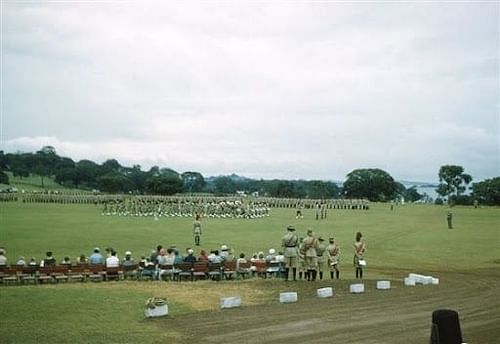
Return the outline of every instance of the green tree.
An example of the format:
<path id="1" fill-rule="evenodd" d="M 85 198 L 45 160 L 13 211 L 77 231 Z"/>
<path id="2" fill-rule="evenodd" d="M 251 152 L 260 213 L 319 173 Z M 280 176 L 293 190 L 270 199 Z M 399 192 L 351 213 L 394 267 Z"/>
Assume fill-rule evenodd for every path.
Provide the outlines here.
<path id="1" fill-rule="evenodd" d="M 349 173 L 346 180 L 343 185 L 344 195 L 349 198 L 367 198 L 371 201 L 386 201 L 391 200 L 397 195 L 398 185 L 390 174 L 380 169 L 356 169 Z"/>
<path id="2" fill-rule="evenodd" d="M 117 172 L 111 172 L 111 173 L 101 176 L 97 178 L 97 184 L 100 191 L 111 193 L 127 192 L 133 190 L 134 186 L 133 182 L 127 177 Z"/>
<path id="3" fill-rule="evenodd" d="M 181 174 L 181 176 L 183 183 L 184 192 L 190 192 L 188 193 L 197 192 L 201 192 L 205 186 L 206 184 L 204 178 L 200 173 L 196 172 L 185 172 Z"/>
<path id="4" fill-rule="evenodd" d="M 438 175 L 440 183 L 436 191 L 440 196 L 449 198 L 452 194 L 457 197 L 461 195 L 466 189 L 468 184 L 472 181 L 472 177 L 468 174 L 464 173 L 464 169 L 462 166 L 454 165 L 445 165 L 440 167 Z"/>
<path id="5" fill-rule="evenodd" d="M 231 177 L 227 176 L 220 176 L 215 178 L 213 182 L 215 194 L 234 194 L 237 190 L 237 185 L 236 183 Z"/>
<path id="6" fill-rule="evenodd" d="M 496 177 L 494 178 L 485 180 L 477 183 L 473 183 L 472 186 L 473 194 L 473 198 L 478 200 L 480 203 L 488 205 L 500 205 L 500 177 Z"/>
<path id="7" fill-rule="evenodd" d="M 9 178 L 7 174 L 1 170 L 0 171 L 0 184 L 9 184 Z"/>
<path id="8" fill-rule="evenodd" d="M 159 175 L 161 176 L 151 177 L 146 181 L 146 191 L 153 194 L 168 195 L 173 195 L 177 193 L 181 193 L 183 188 L 183 183 L 181 178 L 170 175 Z"/>

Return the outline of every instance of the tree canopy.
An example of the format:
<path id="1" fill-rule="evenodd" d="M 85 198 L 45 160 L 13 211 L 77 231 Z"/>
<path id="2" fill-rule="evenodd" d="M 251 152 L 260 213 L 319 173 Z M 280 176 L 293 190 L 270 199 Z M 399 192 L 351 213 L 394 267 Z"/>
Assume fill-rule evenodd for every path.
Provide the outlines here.
<path id="1" fill-rule="evenodd" d="M 355 169 L 347 175 L 347 179 L 343 185 L 344 195 L 350 198 L 367 198 L 371 201 L 382 201 L 382 202 L 394 199 L 397 193 L 398 185 L 390 174 L 380 169 Z"/>

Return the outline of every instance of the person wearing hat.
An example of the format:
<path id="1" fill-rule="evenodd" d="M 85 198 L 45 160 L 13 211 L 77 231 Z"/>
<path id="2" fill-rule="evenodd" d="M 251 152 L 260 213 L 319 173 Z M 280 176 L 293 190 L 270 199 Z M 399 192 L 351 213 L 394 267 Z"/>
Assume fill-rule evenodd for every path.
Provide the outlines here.
<path id="1" fill-rule="evenodd" d="M 330 267 L 330 275 L 331 279 L 334 279 L 334 273 L 335 271 L 336 278 L 339 279 L 339 261 L 340 249 L 338 245 L 334 240 L 334 238 L 329 238 L 329 244 L 326 248 L 326 252 L 328 259 L 328 264 Z"/>
<path id="2" fill-rule="evenodd" d="M 318 239 L 319 242 L 317 250 L 317 269 L 319 273 L 319 280 L 323 280 L 323 274 L 326 269 L 326 265 L 327 261 L 325 252 L 326 250 L 326 246 L 324 243 L 324 239 L 320 236 Z"/>
<path id="3" fill-rule="evenodd" d="M 55 266 L 56 264 L 56 260 L 51 251 L 48 251 L 47 250 L 45 259 L 43 261 L 43 265 L 44 267 L 51 266 Z"/>
<path id="4" fill-rule="evenodd" d="M 100 253 L 100 249 L 96 247 L 97 248 L 94 248 L 93 252 L 90 256 L 89 259 L 89 263 L 92 265 L 97 265 L 104 264 L 104 258 Z"/>
<path id="5" fill-rule="evenodd" d="M 125 256 L 122 262 L 122 264 L 124 267 L 127 266 L 131 266 L 135 265 L 135 262 L 133 257 L 131 251 L 126 251 L 125 254 Z"/>
<path id="6" fill-rule="evenodd" d="M 190 248 L 188 248 L 186 252 L 187 252 L 187 254 L 184 258 L 184 262 L 188 263 L 192 263 L 192 264 L 196 262 L 197 260 L 195 256 L 194 255 L 194 250 Z"/>
<path id="7" fill-rule="evenodd" d="M 222 245 L 221 248 L 220 255 L 223 260 L 227 260 L 226 259 L 229 254 L 229 249 L 227 245 Z"/>
<path id="8" fill-rule="evenodd" d="M 201 227 L 201 218 L 199 214 L 198 215 L 197 213 L 196 218 L 193 224 L 193 233 L 194 237 L 195 245 L 198 246 L 200 245 L 200 241 L 202 232 Z"/>
<path id="9" fill-rule="evenodd" d="M 0 249 L 0 266 L 6 266 L 8 261 L 6 256 L 5 253 L 5 249 L 1 248 Z"/>
<path id="10" fill-rule="evenodd" d="M 307 269 L 307 281 L 315 281 L 317 274 L 317 251 L 319 247 L 319 242 L 311 229 L 307 231 L 307 235 L 303 242 L 303 248 L 305 259 L 305 265 Z"/>
<path id="11" fill-rule="evenodd" d="M 281 246 L 282 246 L 284 250 L 285 264 L 285 270 L 286 280 L 290 280 L 290 276 L 295 281 L 296 280 L 297 266 L 297 259 L 298 253 L 297 246 L 299 242 L 299 239 L 295 232 L 294 226 L 290 225 L 287 228 L 287 232 L 282 238 Z M 292 271 L 292 276 L 289 275 Z"/>
<path id="12" fill-rule="evenodd" d="M 27 264 L 25 259 L 22 255 L 16 263 L 16 266 L 21 267 L 26 267 Z"/>

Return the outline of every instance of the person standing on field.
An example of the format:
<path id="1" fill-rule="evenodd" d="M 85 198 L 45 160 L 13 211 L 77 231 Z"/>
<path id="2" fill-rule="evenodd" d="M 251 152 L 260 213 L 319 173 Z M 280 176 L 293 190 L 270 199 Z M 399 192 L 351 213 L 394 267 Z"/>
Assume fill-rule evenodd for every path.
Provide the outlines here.
<path id="1" fill-rule="evenodd" d="M 290 280 L 290 270 L 292 273 L 292 277 L 294 281 L 296 280 L 297 266 L 297 258 L 298 254 L 297 250 L 297 246 L 299 242 L 299 239 L 295 232 L 295 228 L 290 225 L 287 228 L 287 232 L 282 238 L 282 243 L 281 245 L 284 249 L 284 253 L 286 270 L 285 275 L 286 273 L 286 280 Z"/>
<path id="2" fill-rule="evenodd" d="M 354 256 L 353 260 L 355 268 L 356 278 L 362 279 L 363 277 L 363 268 L 366 264 L 366 263 L 364 259 L 364 254 L 366 251 L 366 246 L 362 238 L 362 233 L 357 231 L 356 236 L 356 240 L 354 244 Z"/>
<path id="3" fill-rule="evenodd" d="M 199 214 L 197 214 L 195 220 L 193 224 L 193 232 L 195 244 L 197 246 L 201 245 L 200 244 L 200 240 L 202 232 L 201 227 L 201 218 Z"/>
<path id="4" fill-rule="evenodd" d="M 319 242 L 317 250 L 317 269 L 319 273 L 319 280 L 323 280 L 323 274 L 326 269 L 327 260 L 326 253 L 326 246 L 324 243 L 324 239 L 320 236 L 318 239 Z"/>
<path id="5" fill-rule="evenodd" d="M 319 247 L 319 243 L 312 230 L 307 230 L 307 236 L 303 242 L 303 247 L 305 259 L 305 263 L 307 270 L 307 281 L 315 281 L 317 274 L 317 251 Z"/>
<path id="6" fill-rule="evenodd" d="M 447 219 L 448 229 L 452 229 L 453 228 L 452 223 L 452 219 L 453 215 L 451 211 L 448 211 L 447 215 Z"/>
<path id="7" fill-rule="evenodd" d="M 330 275 L 331 279 L 334 279 L 334 273 L 335 271 L 336 278 L 339 279 L 339 263 L 340 249 L 337 243 L 335 243 L 334 238 L 329 238 L 329 244 L 326 248 L 326 252 L 328 259 L 328 264 L 330 267 Z"/>

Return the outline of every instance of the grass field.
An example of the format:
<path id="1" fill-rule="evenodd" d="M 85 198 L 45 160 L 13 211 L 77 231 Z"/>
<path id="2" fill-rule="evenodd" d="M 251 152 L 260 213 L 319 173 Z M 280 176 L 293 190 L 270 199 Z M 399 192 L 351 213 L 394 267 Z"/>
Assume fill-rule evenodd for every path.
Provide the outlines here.
<path id="1" fill-rule="evenodd" d="M 63 343 L 157 342 L 180 343 L 198 341 L 224 343 L 230 342 L 265 343 L 280 340 L 290 343 L 325 343 L 334 341 L 342 343 L 428 343 L 432 310 L 443 307 L 455 309 L 460 313 L 464 338 L 471 343 L 495 343 L 500 337 L 500 299 L 497 294 L 500 277 L 500 208 L 453 207 L 454 229 L 449 231 L 446 226 L 446 207 L 423 205 L 398 206 L 391 212 L 387 204 L 374 204 L 369 211 L 347 210 L 331 210 L 326 220 L 315 221 L 313 211 L 305 211 L 305 219 L 295 220 L 293 209 L 273 209 L 271 217 L 253 220 L 203 219 L 202 248 L 213 249 L 225 244 L 245 254 L 277 248 L 288 224 L 295 224 L 302 235 L 309 227 L 324 237 L 335 236 L 341 245 L 341 281 L 299 282 L 288 284 L 280 280 L 253 280 L 221 283 L 200 281 L 194 283 L 142 282 L 119 282 L 10 287 L 0 287 L 0 305 L 3 315 L 0 328 L 0 343 Z M 41 258 L 46 250 L 52 250 L 58 260 L 67 255 L 73 258 L 82 253 L 89 255 L 93 247 L 114 247 L 122 257 L 124 251 L 131 250 L 136 257 L 148 253 L 158 244 L 165 246 L 175 244 L 182 249 L 192 245 L 191 228 L 192 218 L 132 218 L 101 216 L 101 207 L 78 205 L 28 204 L 18 203 L 0 203 L 0 246 L 5 246 L 11 263 L 20 256 Z M 352 244 L 356 230 L 363 232 L 368 249 L 367 254 L 368 267 L 365 273 L 366 293 L 361 296 L 348 294 L 349 283 L 353 283 Z M 146 320 L 143 316 L 143 303 L 151 296 L 167 296 L 171 315 L 166 319 Z M 430 274 L 440 277 L 440 286 L 402 287 L 401 279 L 410 272 Z M 219 297 L 242 295 L 244 307 L 237 310 L 218 311 Z M 292 305 L 278 305 L 277 298 L 279 291 L 299 291 L 299 303 Z M 315 299 L 315 288 L 333 285 L 336 295 L 331 300 Z M 391 279 L 394 289 L 384 292 L 374 290 L 375 281 L 381 278 Z"/>

